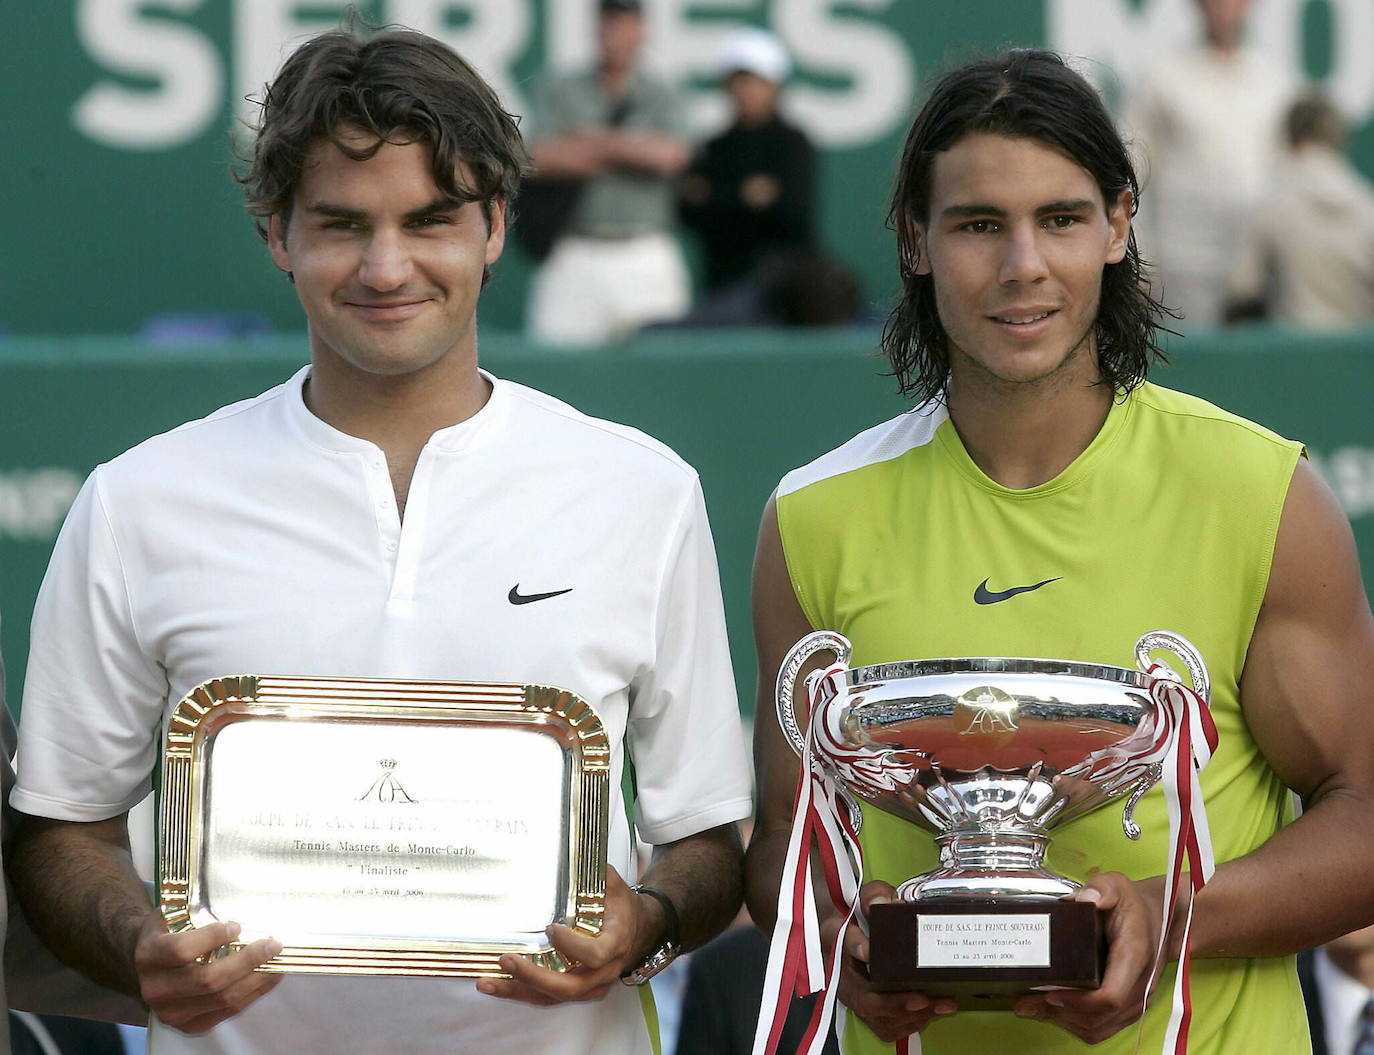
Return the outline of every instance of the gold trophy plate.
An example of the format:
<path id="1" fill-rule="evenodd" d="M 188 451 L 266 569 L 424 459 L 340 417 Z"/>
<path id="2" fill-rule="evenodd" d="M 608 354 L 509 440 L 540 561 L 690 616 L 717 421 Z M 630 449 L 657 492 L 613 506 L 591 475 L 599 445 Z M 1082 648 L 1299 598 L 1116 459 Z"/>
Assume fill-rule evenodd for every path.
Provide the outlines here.
<path id="1" fill-rule="evenodd" d="M 545 935 L 546 926 L 560 922 L 590 935 L 600 932 L 605 906 L 610 748 L 603 725 L 590 704 L 565 689 L 531 685 L 243 675 L 210 680 L 186 695 L 171 716 L 161 765 L 158 898 L 166 924 L 174 933 L 230 919 L 242 925 L 239 939 L 218 956 L 270 935 L 283 943 L 283 951 L 260 970 L 275 972 L 500 977 L 499 956 L 516 952 L 557 971 L 569 967 Z"/>

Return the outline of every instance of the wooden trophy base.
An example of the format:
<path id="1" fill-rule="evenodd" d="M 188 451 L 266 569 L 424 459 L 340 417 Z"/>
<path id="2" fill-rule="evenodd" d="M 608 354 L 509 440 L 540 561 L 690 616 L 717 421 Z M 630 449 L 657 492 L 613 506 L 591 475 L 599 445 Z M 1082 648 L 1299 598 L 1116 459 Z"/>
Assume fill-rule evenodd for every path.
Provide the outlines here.
<path id="1" fill-rule="evenodd" d="M 1034 902 L 902 902 L 873 905 L 870 910 L 870 980 L 876 990 L 885 992 L 912 991 L 934 996 L 955 996 L 967 1009 L 1009 1008 L 1020 993 L 1043 988 L 1091 989 L 1100 986 L 1106 955 L 1104 914 L 1089 902 L 1061 901 Z"/>

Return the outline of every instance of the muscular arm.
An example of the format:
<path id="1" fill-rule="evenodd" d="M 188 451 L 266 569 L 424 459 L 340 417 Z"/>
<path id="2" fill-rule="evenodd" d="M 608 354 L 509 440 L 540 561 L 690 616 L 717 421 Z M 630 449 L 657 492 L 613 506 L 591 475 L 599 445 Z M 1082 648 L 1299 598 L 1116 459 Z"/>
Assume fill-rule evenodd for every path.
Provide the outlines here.
<path id="1" fill-rule="evenodd" d="M 1219 865 L 1214 878 L 1197 896 L 1190 947 L 1193 956 L 1258 957 L 1290 954 L 1374 921 L 1374 697 L 1366 675 L 1374 666 L 1374 623 L 1363 590 L 1353 538 L 1339 505 L 1311 468 L 1302 463 L 1295 474 L 1284 507 L 1267 591 L 1249 648 L 1240 686 L 1241 702 L 1252 736 L 1275 771 L 1305 802 L 1305 814 L 1245 857 Z M 1048 1019 L 1092 1043 L 1111 1035 L 1137 1018 L 1148 979 L 1164 886 L 1161 876 L 1132 884 L 1114 872 L 1088 883 L 1112 909 L 1111 926 L 1130 935 L 1113 939 L 1104 986 L 1098 991 L 1022 997 L 1017 1013 Z M 1170 954 L 1177 956 L 1179 939 L 1175 925 Z"/>
<path id="2" fill-rule="evenodd" d="M 226 921 L 170 935 L 149 900 L 131 862 L 127 832 L 127 814 L 103 821 L 83 823 L 24 816 L 16 835 L 10 872 L 32 926 L 62 960 L 100 983 L 143 999 L 164 1023 L 187 1032 L 202 1032 L 242 1010 L 276 985 L 280 976 L 255 973 L 255 969 L 281 950 L 279 942 L 263 938 L 213 963 L 200 963 L 200 958 L 238 937 L 239 925 Z"/>
<path id="3" fill-rule="evenodd" d="M 1374 692 L 1368 677 L 1374 666 L 1374 622 L 1363 588 L 1353 537 L 1339 503 L 1305 462 L 1296 472 L 1283 513 L 1269 585 L 1249 650 L 1241 682 L 1241 702 L 1252 734 L 1275 773 L 1304 800 L 1305 813 L 1249 855 L 1223 865 L 1197 899 L 1193 943 L 1197 956 L 1270 956 L 1294 952 L 1374 922 Z M 1258 905 L 1277 907 L 1280 911 L 1255 911 Z"/>

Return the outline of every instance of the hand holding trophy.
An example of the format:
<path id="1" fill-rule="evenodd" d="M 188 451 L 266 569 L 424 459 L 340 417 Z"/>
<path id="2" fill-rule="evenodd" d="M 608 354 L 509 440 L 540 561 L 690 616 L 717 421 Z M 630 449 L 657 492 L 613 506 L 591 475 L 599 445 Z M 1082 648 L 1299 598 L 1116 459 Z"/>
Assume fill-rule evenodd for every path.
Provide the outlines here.
<path id="1" fill-rule="evenodd" d="M 1182 806 L 1171 852 L 1166 918 L 1172 917 L 1181 867 L 1190 839 L 1200 857 L 1189 871 L 1197 889 L 1212 870 L 1196 775 L 1216 743 L 1206 704 L 1210 684 L 1202 656 L 1186 639 L 1164 631 L 1146 634 L 1136 643 L 1137 670 L 1063 660 L 983 657 L 897 662 L 849 669 L 850 641 L 824 630 L 804 637 L 788 652 L 778 676 L 776 703 L 781 727 L 811 775 L 802 782 L 793 848 L 803 854 L 812 835 L 822 844 L 821 859 L 841 872 L 846 858 L 858 857 L 859 799 L 935 834 L 942 865 L 900 884 L 896 902 L 871 906 L 869 977 L 874 989 L 957 997 L 966 1008 L 1009 1008 L 1020 993 L 1043 988 L 1090 989 L 1100 985 L 1107 952 L 1102 915 L 1092 902 L 1071 900 L 1081 885 L 1044 867 L 1050 829 L 1122 798 L 1124 835 L 1139 838 L 1132 812 L 1142 796 L 1162 779 Z M 794 701 L 797 675 L 813 654 L 833 651 L 837 664 L 807 677 L 810 718 L 805 737 L 798 725 Z M 808 867 L 789 868 L 780 900 L 795 906 Z M 1150 660 L 1157 649 L 1179 657 L 1193 682 L 1190 691 L 1167 665 Z M 840 910 L 852 910 L 858 876 L 850 873 L 831 885 L 846 890 Z"/>

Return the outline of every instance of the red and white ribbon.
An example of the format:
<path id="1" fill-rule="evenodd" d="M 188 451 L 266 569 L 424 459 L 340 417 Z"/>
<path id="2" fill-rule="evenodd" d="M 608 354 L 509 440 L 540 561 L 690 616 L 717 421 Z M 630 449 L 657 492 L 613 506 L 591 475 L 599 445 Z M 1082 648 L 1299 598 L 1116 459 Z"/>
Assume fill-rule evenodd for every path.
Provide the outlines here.
<path id="1" fill-rule="evenodd" d="M 793 998 L 823 991 L 798 1050 L 801 1055 L 821 1055 L 834 1014 L 844 935 L 857 909 L 863 855 L 858 840 L 858 812 L 852 796 L 827 769 L 816 752 L 816 739 L 829 724 L 831 703 L 842 698 L 845 666 L 838 664 L 808 676 L 805 683 L 810 719 L 799 773 L 792 826 L 779 894 L 778 911 L 771 944 L 760 1014 L 752 1050 L 754 1055 L 773 1055 Z M 830 969 L 825 969 L 814 895 L 811 849 L 814 843 L 821 864 L 826 894 L 842 919 L 830 952 Z"/>
<path id="2" fill-rule="evenodd" d="M 799 1049 L 800 1055 L 820 1055 L 834 1015 L 845 930 L 856 914 L 863 867 L 856 802 L 831 769 L 858 786 L 888 789 L 908 784 L 923 761 L 914 753 L 886 752 L 881 759 L 844 749 L 837 725 L 847 667 L 838 664 L 808 676 L 805 683 L 810 719 L 798 778 L 792 827 L 780 888 L 777 918 L 771 942 L 761 1009 L 752 1050 L 753 1055 L 774 1055 L 792 998 L 823 991 Z M 1159 765 L 1170 825 L 1167 883 L 1154 973 L 1163 966 L 1171 921 L 1178 908 L 1183 864 L 1187 860 L 1190 894 L 1184 910 L 1181 949 L 1162 1055 L 1186 1055 L 1191 1012 L 1189 941 L 1194 896 L 1213 875 L 1215 863 L 1199 777 L 1217 747 L 1218 734 L 1206 701 L 1164 663 L 1153 663 L 1147 672 L 1150 694 L 1156 705 L 1152 741 L 1142 750 L 1102 758 L 1107 769 Z M 830 952 L 830 969 L 825 971 L 814 893 L 811 850 L 814 843 L 822 866 L 826 893 L 842 920 Z M 920 1055 L 918 1035 L 897 1041 L 895 1055 Z"/>
<path id="3" fill-rule="evenodd" d="M 1215 861 L 1199 777 L 1218 745 L 1218 733 L 1206 701 L 1182 683 L 1178 675 L 1164 663 L 1154 663 L 1147 672 L 1157 717 L 1155 748 L 1161 774 L 1170 827 L 1169 853 L 1164 901 L 1161 912 L 1160 943 L 1146 996 L 1165 960 L 1171 922 L 1178 907 L 1184 860 L 1188 865 L 1189 894 L 1184 911 L 1180 951 L 1173 989 L 1171 1012 L 1162 1049 L 1163 1055 L 1185 1055 L 1192 1012 L 1190 985 L 1190 931 L 1195 896 L 1215 872 Z"/>

